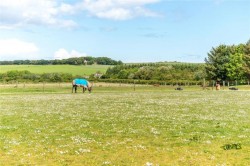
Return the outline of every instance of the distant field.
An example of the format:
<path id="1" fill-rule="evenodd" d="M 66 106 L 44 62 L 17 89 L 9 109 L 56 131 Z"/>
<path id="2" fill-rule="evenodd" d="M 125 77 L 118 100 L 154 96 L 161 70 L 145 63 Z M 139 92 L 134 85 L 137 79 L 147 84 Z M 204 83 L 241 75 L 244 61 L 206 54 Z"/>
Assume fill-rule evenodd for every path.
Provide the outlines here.
<path id="1" fill-rule="evenodd" d="M 135 92 L 133 85 L 107 84 L 95 84 L 92 94 L 84 93 L 71 94 L 71 85 L 67 84 L 21 84 L 16 87 L 12 85 L 1 85 L 0 90 L 0 165 L 128 165 L 151 166 L 162 165 L 236 165 L 249 165 L 250 161 L 249 153 L 250 149 L 250 112 L 249 91 L 231 91 L 227 90 L 221 91 L 203 90 L 199 87 L 189 87 L 182 91 L 176 91 L 171 87 L 136 86 Z"/>
<path id="2" fill-rule="evenodd" d="M 183 64 L 190 65 L 204 65 L 204 63 L 198 63 L 184 62 L 140 62 L 136 63 L 125 63 L 128 65 L 132 65 L 147 64 L 151 64 L 166 65 L 179 65 L 181 64 L 185 65 Z"/>
<path id="3" fill-rule="evenodd" d="M 92 65 L 86 66 L 64 65 L 0 65 L 0 72 L 3 73 L 12 70 L 27 70 L 33 73 L 41 74 L 44 73 L 63 72 L 61 73 L 70 73 L 73 75 L 88 75 L 96 73 L 98 71 L 105 73 L 109 66 L 110 65 Z"/>

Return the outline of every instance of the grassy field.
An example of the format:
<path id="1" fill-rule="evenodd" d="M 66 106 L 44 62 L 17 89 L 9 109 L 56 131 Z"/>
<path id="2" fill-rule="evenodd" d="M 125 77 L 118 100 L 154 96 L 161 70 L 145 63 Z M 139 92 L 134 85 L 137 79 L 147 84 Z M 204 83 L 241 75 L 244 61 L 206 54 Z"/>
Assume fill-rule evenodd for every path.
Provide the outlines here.
<path id="1" fill-rule="evenodd" d="M 246 165 L 250 164 L 250 92 L 248 87 L 244 87 L 245 91 L 216 91 L 208 90 L 204 91 L 197 87 L 186 88 L 182 91 L 176 91 L 171 87 L 136 86 L 135 92 L 132 85 L 106 84 L 96 84 L 92 94 L 84 93 L 71 94 L 70 84 L 28 84 L 15 87 L 11 85 L 0 85 L 0 165 L 130 165 Z"/>
<path id="2" fill-rule="evenodd" d="M 80 65 L 82 66 L 70 65 L 0 65 L 0 72 L 3 73 L 12 70 L 27 70 L 33 73 L 41 74 L 44 73 L 51 73 L 55 72 L 62 73 L 70 73 L 73 75 L 88 75 L 96 73 L 98 71 L 105 73 L 108 67 L 111 67 L 108 65 L 90 65 L 86 66 Z"/>

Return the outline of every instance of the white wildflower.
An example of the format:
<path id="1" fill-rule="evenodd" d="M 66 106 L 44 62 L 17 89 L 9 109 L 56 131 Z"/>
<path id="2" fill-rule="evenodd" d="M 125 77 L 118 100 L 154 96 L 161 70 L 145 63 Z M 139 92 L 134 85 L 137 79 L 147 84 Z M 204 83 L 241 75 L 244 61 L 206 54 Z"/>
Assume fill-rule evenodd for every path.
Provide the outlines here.
<path id="1" fill-rule="evenodd" d="M 104 161 L 103 163 L 104 165 L 108 165 L 112 163 L 108 161 Z"/>
<path id="2" fill-rule="evenodd" d="M 153 163 L 148 162 L 144 165 L 149 166 L 153 166 Z"/>
<path id="3" fill-rule="evenodd" d="M 160 133 L 160 132 L 156 130 L 158 129 L 152 128 L 151 128 L 151 133 L 153 133 L 155 135 L 159 135 Z"/>

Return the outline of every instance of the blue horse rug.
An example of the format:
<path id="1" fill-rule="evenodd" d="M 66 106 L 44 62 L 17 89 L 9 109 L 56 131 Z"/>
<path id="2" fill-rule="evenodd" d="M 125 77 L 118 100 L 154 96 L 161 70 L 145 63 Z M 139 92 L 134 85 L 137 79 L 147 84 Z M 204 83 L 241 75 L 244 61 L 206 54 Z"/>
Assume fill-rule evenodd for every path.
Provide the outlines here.
<path id="1" fill-rule="evenodd" d="M 74 80 L 74 84 L 80 86 L 88 87 L 88 81 L 84 79 L 80 79 L 78 78 Z"/>

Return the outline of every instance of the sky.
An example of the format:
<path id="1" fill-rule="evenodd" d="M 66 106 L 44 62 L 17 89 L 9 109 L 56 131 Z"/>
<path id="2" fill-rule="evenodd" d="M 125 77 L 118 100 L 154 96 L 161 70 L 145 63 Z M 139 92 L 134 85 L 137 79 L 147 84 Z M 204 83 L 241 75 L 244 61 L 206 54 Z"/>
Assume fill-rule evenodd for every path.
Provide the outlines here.
<path id="1" fill-rule="evenodd" d="M 0 0 L 0 60 L 31 60 L 44 59 L 48 60 L 57 59 L 64 59 L 72 57 L 90 56 L 97 57 L 107 57 L 127 63 L 132 62 L 159 62 L 163 61 L 196 62 L 194 63 L 204 62 L 208 52 L 214 47 L 224 44 L 229 45 L 245 43 L 250 39 L 250 0 Z"/>

